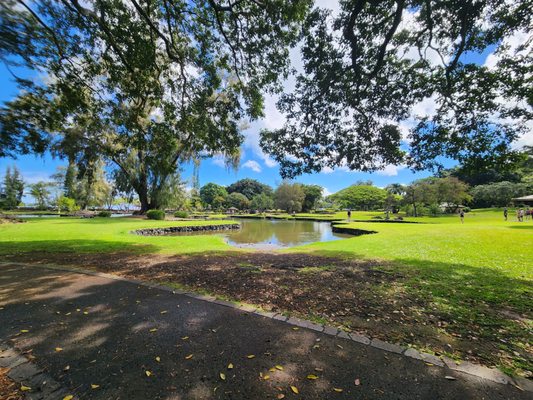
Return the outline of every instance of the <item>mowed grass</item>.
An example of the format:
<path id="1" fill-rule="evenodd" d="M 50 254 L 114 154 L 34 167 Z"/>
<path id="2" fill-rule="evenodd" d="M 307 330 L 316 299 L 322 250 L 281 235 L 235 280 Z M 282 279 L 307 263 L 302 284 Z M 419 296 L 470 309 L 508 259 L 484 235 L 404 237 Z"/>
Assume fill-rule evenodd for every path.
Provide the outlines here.
<path id="1" fill-rule="evenodd" d="M 421 331 L 415 332 L 416 326 L 406 325 L 405 333 L 388 339 L 460 359 L 470 357 L 500 368 L 510 373 L 531 376 L 533 368 L 533 321 L 533 221 L 516 222 L 514 211 L 509 212 L 509 221 L 503 221 L 503 210 L 475 210 L 467 215 L 462 225 L 458 216 L 406 218 L 419 224 L 383 223 L 373 222 L 372 218 L 384 214 L 371 212 L 352 212 L 352 218 L 366 222 L 338 222 L 349 227 L 378 232 L 374 234 L 297 247 L 284 251 L 314 253 L 335 257 L 382 260 L 377 268 L 396 277 L 393 284 L 375 285 L 362 294 L 392 299 L 399 309 L 412 321 L 420 321 Z M 36 218 L 20 224 L 0 224 L 0 255 L 45 252 L 100 253 L 113 252 L 179 254 L 236 251 L 218 235 L 206 235 L 145 237 L 131 234 L 132 230 L 143 228 L 184 225 L 221 224 L 229 221 L 152 221 L 136 218 L 98 218 L 92 219 L 56 218 Z M 334 215 L 323 215 L 324 219 L 346 219 L 346 212 L 341 212 Z M 300 213 L 297 217 L 310 218 L 318 215 Z M 344 327 L 357 330 L 359 326 L 349 326 L 349 321 Z"/>
<path id="2" fill-rule="evenodd" d="M 174 226 L 227 224 L 232 221 L 157 221 L 126 217 L 116 218 L 102 218 L 84 219 L 63 217 L 61 218 L 28 218 L 25 223 L 7 224 L 0 224 L 0 254 L 12 254 L 32 252 L 85 252 L 89 253 L 122 252 L 174 254 L 195 253 L 210 251 L 222 251 L 230 248 L 219 235 L 214 235 L 152 236 L 154 237 L 135 235 L 129 232 L 137 229 Z"/>
<path id="3" fill-rule="evenodd" d="M 401 292 L 405 297 L 418 300 L 418 312 L 436 315 L 440 322 L 438 333 L 460 340 L 469 340 L 475 348 L 478 342 L 486 342 L 486 346 L 477 350 L 479 357 L 497 365 L 508 372 L 530 376 L 533 365 L 532 352 L 533 312 L 533 220 L 517 222 L 514 212 L 510 212 L 509 221 L 504 221 L 502 210 L 477 210 L 466 215 L 464 224 L 455 216 L 418 218 L 419 224 L 390 224 L 370 222 L 354 222 L 343 225 L 378 233 L 333 242 L 317 243 L 293 249 L 289 251 L 312 251 L 331 256 L 381 259 L 385 261 L 382 268 L 386 272 L 394 272 L 404 276 L 382 294 L 394 296 Z M 460 357 L 451 347 L 448 355 Z"/>

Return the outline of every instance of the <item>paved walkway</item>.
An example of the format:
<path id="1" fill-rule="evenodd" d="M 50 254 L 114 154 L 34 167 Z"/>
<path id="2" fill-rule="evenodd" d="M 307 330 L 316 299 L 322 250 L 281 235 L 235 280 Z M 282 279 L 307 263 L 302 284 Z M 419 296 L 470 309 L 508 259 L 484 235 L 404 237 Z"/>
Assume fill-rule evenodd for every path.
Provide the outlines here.
<path id="1" fill-rule="evenodd" d="M 35 357 L 33 361 L 56 381 L 79 399 L 282 399 L 531 399 L 531 393 L 459 372 L 426 364 L 410 358 L 303 328 L 297 329 L 286 323 L 166 291 L 132 283 L 95 276 L 28 266 L 0 265 L 0 341 Z M 308 375 L 316 375 L 318 379 L 308 379 Z M 293 393 L 291 386 L 298 389 L 299 394 Z"/>

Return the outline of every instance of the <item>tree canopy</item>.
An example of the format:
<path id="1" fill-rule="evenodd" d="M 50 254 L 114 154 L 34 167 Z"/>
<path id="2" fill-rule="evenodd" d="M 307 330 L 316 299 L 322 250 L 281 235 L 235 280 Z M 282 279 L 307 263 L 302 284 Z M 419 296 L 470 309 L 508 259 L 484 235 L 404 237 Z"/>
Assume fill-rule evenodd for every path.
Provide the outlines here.
<path id="1" fill-rule="evenodd" d="M 242 142 L 241 122 L 262 116 L 264 91 L 279 90 L 279 79 L 288 74 L 288 47 L 297 40 L 301 23 L 309 8 L 310 0 L 285 1 L 281 0 L 223 2 L 207 1 L 155 0 L 119 2 L 112 0 L 67 1 L 63 0 L 7 0 L 0 5 L 0 58 L 9 65 L 23 65 L 48 75 L 44 81 L 15 79 L 23 92 L 0 110 L 0 156 L 49 150 L 53 153 L 76 161 L 82 174 L 102 158 L 121 171 L 139 196 L 142 210 L 159 207 L 160 193 L 168 189 L 178 165 L 199 155 L 222 154 L 235 162 Z"/>
<path id="2" fill-rule="evenodd" d="M 343 208 L 347 208 L 357 210 L 370 210 L 379 208 L 383 206 L 387 197 L 387 192 L 383 189 L 368 185 L 352 185 L 330 196 L 331 201 L 332 200 Z"/>
<path id="3" fill-rule="evenodd" d="M 275 199 L 275 204 L 276 208 L 284 210 L 290 213 L 295 212 L 300 212 L 302 208 L 305 198 L 305 193 L 301 184 L 284 181 L 277 187 L 274 195 Z"/>
<path id="4" fill-rule="evenodd" d="M 355 170 L 372 171 L 390 164 L 404 163 L 414 169 L 439 168 L 444 157 L 455 159 L 474 171 L 487 166 L 502 167 L 517 160 L 519 154 L 509 146 L 527 128 L 525 122 L 531 121 L 533 100 L 530 78 L 533 68 L 533 57 L 531 32 L 533 4 L 531 0 L 516 2 L 477 0 L 458 1 L 450 0 L 346 0 L 340 2 L 340 12 L 336 17 L 327 10 L 316 8 L 308 16 L 304 25 L 302 50 L 303 72 L 297 75 L 294 90 L 281 96 L 278 106 L 288 119 L 282 128 L 263 132 L 262 147 L 280 163 L 283 176 L 288 177 L 340 166 Z M 483 64 L 472 54 L 486 54 L 495 48 L 495 53 Z M 521 35 L 527 39 L 520 46 L 513 45 Z"/>
<path id="5" fill-rule="evenodd" d="M 246 178 L 233 183 L 226 188 L 227 192 L 231 194 L 231 193 L 236 192 L 240 193 L 246 196 L 250 200 L 255 196 L 263 193 L 268 196 L 272 196 L 273 192 L 271 187 L 254 179 Z"/>

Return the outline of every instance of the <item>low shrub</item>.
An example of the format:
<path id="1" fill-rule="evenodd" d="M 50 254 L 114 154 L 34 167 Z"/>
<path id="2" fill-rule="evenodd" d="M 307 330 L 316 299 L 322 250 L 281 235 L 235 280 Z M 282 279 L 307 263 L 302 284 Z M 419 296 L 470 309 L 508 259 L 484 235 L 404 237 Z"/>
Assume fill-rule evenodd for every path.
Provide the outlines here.
<path id="1" fill-rule="evenodd" d="M 463 210 L 466 214 L 467 213 L 471 211 L 470 207 L 464 207 Z"/>
<path id="2" fill-rule="evenodd" d="M 175 217 L 180 218 L 187 218 L 189 217 L 189 213 L 186 211 L 176 211 L 174 214 Z"/>
<path id="3" fill-rule="evenodd" d="M 111 212 L 109 211 L 101 211 L 96 215 L 99 217 L 103 217 L 107 218 L 111 217 Z"/>
<path id="4" fill-rule="evenodd" d="M 164 220 L 165 218 L 165 212 L 162 210 L 158 210 L 154 209 L 152 210 L 148 210 L 146 214 L 147 218 L 149 219 L 156 220 Z"/>

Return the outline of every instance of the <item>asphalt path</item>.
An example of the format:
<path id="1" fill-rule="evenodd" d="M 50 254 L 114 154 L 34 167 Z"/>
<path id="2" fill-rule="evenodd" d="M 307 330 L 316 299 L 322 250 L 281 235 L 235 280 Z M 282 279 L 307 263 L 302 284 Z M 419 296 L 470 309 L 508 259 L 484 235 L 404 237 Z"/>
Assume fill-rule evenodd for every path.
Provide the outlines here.
<path id="1" fill-rule="evenodd" d="M 466 374 L 435 366 L 407 357 L 303 328 L 297 328 L 284 322 L 155 288 L 103 277 L 49 269 L 39 266 L 4 265 L 0 267 L 0 341 L 35 357 L 32 361 L 80 399 L 165 399 L 170 400 L 193 399 L 485 399 L 531 399 L 531 393 Z"/>

